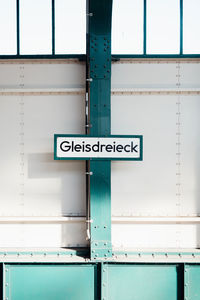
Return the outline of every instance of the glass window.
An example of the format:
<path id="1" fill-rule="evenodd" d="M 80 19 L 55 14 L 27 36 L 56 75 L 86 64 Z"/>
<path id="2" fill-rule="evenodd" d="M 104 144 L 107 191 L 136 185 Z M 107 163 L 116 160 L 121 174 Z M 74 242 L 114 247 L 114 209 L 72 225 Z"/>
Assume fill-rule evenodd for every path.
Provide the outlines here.
<path id="1" fill-rule="evenodd" d="M 0 18 L 1 22 L 0 31 L 0 54 L 16 54 L 17 49 L 16 44 L 16 0 L 0 0 Z"/>
<path id="2" fill-rule="evenodd" d="M 147 54 L 179 54 L 180 50 L 180 0 L 147 0 Z"/>
<path id="3" fill-rule="evenodd" d="M 200 1 L 198 0 L 184 0 L 183 3 L 183 53 L 186 54 L 196 54 L 200 53 L 200 19 L 199 15 L 200 9 Z"/>
<path id="4" fill-rule="evenodd" d="M 143 0 L 113 0 L 113 6 L 112 29 L 112 54 L 143 54 Z"/>
<path id="5" fill-rule="evenodd" d="M 86 0 L 75 0 L 71 1 L 61 0 L 56 0 L 55 3 L 55 54 L 82 54 L 86 53 Z"/>
<path id="6" fill-rule="evenodd" d="M 52 17 L 51 4 L 51 0 L 20 0 L 20 54 L 52 54 Z"/>

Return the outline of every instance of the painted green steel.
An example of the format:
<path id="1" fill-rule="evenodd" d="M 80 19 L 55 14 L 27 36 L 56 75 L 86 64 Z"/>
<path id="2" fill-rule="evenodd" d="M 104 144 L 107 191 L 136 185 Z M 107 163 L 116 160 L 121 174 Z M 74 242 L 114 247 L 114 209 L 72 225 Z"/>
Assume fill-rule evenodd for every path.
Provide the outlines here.
<path id="1" fill-rule="evenodd" d="M 87 0 L 87 15 L 89 16 L 87 22 L 87 73 L 89 81 L 88 92 L 89 90 L 89 123 L 90 129 L 88 133 L 91 136 L 110 136 L 111 127 L 110 113 L 111 77 L 111 30 L 112 8 L 112 0 Z M 111 237 L 111 162 L 103 160 L 92 160 L 90 163 L 90 171 L 94 174 L 90 176 L 89 185 L 90 217 L 91 221 L 90 232 L 91 240 L 90 255 L 92 259 L 98 259 L 112 256 Z"/>
<path id="2" fill-rule="evenodd" d="M 127 161 L 142 161 L 143 159 L 143 136 L 141 135 L 115 135 L 103 136 L 103 138 L 138 138 L 140 141 L 140 157 L 138 158 L 90 158 L 80 157 L 76 158 L 64 157 L 63 158 L 57 157 L 57 138 L 62 137 L 75 137 L 73 138 L 80 137 L 85 137 L 89 138 L 90 137 L 86 135 L 82 135 L 76 134 L 77 135 L 69 134 L 55 134 L 54 137 L 54 160 L 91 160 L 89 161 L 96 160 L 94 161 L 98 160 L 102 161 L 103 160 L 109 161 L 111 160 L 120 161 L 120 160 Z M 98 138 L 101 136 L 93 136 L 90 138 L 94 137 Z"/>
<path id="3" fill-rule="evenodd" d="M 140 299 L 145 300 L 182 300 L 183 294 L 180 288 L 179 265 L 160 265 L 152 264 L 124 265 L 120 265 L 103 265 L 105 270 L 102 274 L 102 282 L 106 281 L 105 282 L 107 291 L 104 290 L 104 294 L 108 294 L 106 299 L 113 300 L 120 300 L 124 299 L 129 300 L 136 300 Z"/>
<path id="4" fill-rule="evenodd" d="M 117 55 L 112 55 L 112 60 L 114 61 L 122 59 L 126 59 L 130 58 L 137 59 L 166 59 L 180 59 L 185 58 L 187 59 L 200 58 L 200 54 L 181 54 L 183 55 L 177 54 L 176 55 L 170 54 L 152 54 L 154 55 L 148 54 L 144 55 L 136 54 L 115 54 Z"/>
<path id="5" fill-rule="evenodd" d="M 183 53 L 183 0 L 180 0 L 180 55 L 184 54 Z"/>
<path id="6" fill-rule="evenodd" d="M 55 265 L 49 264 L 45 265 L 29 264 L 4 264 L 4 299 L 15 300 L 31 300 L 33 299 L 42 300 L 46 299 L 51 300 L 64 300 L 68 299 L 73 300 L 81 299 L 86 300 L 94 300 L 96 297 L 96 269 L 97 269 L 96 265 L 89 264 L 85 265 Z"/>
<path id="7" fill-rule="evenodd" d="M 16 0 L 16 19 L 17 25 L 16 23 L 17 37 L 17 55 L 20 55 L 20 0 Z"/>
<path id="8" fill-rule="evenodd" d="M 86 55 L 84 54 L 57 54 L 53 55 L 49 54 L 45 55 L 45 54 L 43 55 L 0 55 L 0 59 L 5 59 L 9 60 L 18 59 L 77 59 L 81 61 L 86 61 Z"/>
<path id="9" fill-rule="evenodd" d="M 52 0 L 52 55 L 55 55 L 55 0 Z"/>
<path id="10" fill-rule="evenodd" d="M 146 0 L 144 0 L 143 5 L 144 9 L 143 7 L 144 11 L 143 14 L 143 54 L 146 55 L 146 50 L 147 34 L 147 4 Z"/>
<path id="11" fill-rule="evenodd" d="M 185 289 L 185 300 L 199 300 L 200 298 L 200 265 L 194 265 L 186 264 L 185 267 Z"/>

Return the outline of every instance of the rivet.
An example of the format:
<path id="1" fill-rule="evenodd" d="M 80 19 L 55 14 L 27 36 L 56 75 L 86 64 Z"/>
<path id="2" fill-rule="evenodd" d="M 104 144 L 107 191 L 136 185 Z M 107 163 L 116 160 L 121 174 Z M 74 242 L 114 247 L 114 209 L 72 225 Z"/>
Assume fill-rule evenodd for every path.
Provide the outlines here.
<path id="1" fill-rule="evenodd" d="M 95 250 L 92 250 L 92 253 L 95 253 Z"/>
<path id="2" fill-rule="evenodd" d="M 95 254 L 95 257 L 98 257 L 98 254 Z"/>
<path id="3" fill-rule="evenodd" d="M 104 246 L 108 245 L 106 244 L 108 243 L 104 243 Z"/>
<path id="4" fill-rule="evenodd" d="M 104 254 L 105 257 L 107 257 L 107 254 Z"/>
<path id="5" fill-rule="evenodd" d="M 7 272 L 8 272 L 8 269 L 4 270 Z"/>
<path id="6" fill-rule="evenodd" d="M 98 246 L 98 243 L 95 243 L 95 246 Z"/>
<path id="7" fill-rule="evenodd" d="M 8 286 L 8 283 L 6 283 L 6 286 Z"/>
<path id="8" fill-rule="evenodd" d="M 103 272 L 106 272 L 106 269 L 103 269 Z"/>

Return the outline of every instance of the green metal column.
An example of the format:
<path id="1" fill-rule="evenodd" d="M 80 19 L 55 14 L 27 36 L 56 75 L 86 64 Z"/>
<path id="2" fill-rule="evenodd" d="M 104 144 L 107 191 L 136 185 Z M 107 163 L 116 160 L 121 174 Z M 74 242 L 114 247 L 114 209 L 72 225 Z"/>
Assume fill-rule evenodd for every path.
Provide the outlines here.
<path id="1" fill-rule="evenodd" d="M 110 135 L 110 108 L 111 74 L 111 27 L 112 5 L 112 0 L 87 0 L 87 14 L 88 18 L 87 27 L 87 76 L 89 99 L 89 116 L 88 133 L 92 136 L 106 136 Z M 91 224 L 90 228 L 91 246 L 91 250 L 90 252 L 91 258 L 98 259 L 112 256 L 111 239 L 111 161 L 98 161 L 94 159 L 89 162 L 90 179 L 89 182 L 90 214 Z"/>

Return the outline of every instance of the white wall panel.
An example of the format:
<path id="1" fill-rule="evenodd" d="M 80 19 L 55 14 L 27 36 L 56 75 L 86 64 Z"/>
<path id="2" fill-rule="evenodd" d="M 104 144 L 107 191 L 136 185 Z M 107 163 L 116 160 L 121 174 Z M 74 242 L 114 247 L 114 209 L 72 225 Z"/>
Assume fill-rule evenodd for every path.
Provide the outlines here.
<path id="1" fill-rule="evenodd" d="M 64 95 L 34 96 L 25 94 L 21 96 L 14 95 L 0 96 L 0 133 L 1 137 L 0 158 L 0 216 L 49 216 L 84 215 L 86 206 L 85 193 L 85 163 L 76 161 L 54 161 L 54 133 L 66 133 L 83 134 L 85 129 L 84 122 L 84 95 L 74 93 L 73 95 Z M 84 78 L 85 74 L 84 65 L 76 62 L 66 63 L 39 63 L 28 63 L 22 60 L 22 63 L 2 64 L 0 68 L 0 83 L 1 88 L 9 87 L 10 89 L 25 88 L 33 89 L 42 88 L 58 88 L 67 87 L 71 88 L 84 87 Z M 1 246 L 32 247 L 46 247 L 73 246 L 86 244 L 86 231 L 84 223 L 63 224 L 0 225 L 0 234 Z"/>
<path id="2" fill-rule="evenodd" d="M 131 248 L 195 248 L 200 247 L 200 225 L 132 225 L 129 224 L 125 225 L 112 225 L 112 242 L 115 248 L 120 248 L 124 249 Z"/>
<path id="3" fill-rule="evenodd" d="M 176 200 L 176 112 L 176 96 L 169 99 L 165 96 L 114 96 L 112 99 L 112 134 L 136 134 L 143 135 L 144 143 L 144 160 L 141 162 L 112 162 L 112 214 L 119 215 L 123 214 L 128 215 L 173 215 L 177 213 Z"/>
<path id="4" fill-rule="evenodd" d="M 131 61 L 133 62 L 124 61 L 113 65 L 112 72 L 112 90 L 125 92 L 120 94 L 115 93 L 112 97 L 111 120 L 112 134 L 139 134 L 144 136 L 144 160 L 140 162 L 112 162 L 112 173 L 111 177 L 112 187 L 112 216 L 119 216 L 196 216 L 200 215 L 200 198 L 199 179 L 200 161 L 199 157 L 200 141 L 200 123 L 199 119 L 200 103 L 200 97 L 198 93 L 193 95 L 189 94 L 180 95 L 178 90 L 195 88 L 196 92 L 200 90 L 200 62 L 155 61 L 150 63 Z M 200 243 L 199 225 L 138 225 L 131 224 L 121 225 L 113 224 L 112 229 L 112 238 L 114 247 L 199 247 Z M 156 89 L 156 93 L 152 96 L 151 88 Z M 127 92 L 140 89 L 141 93 Z M 166 87 L 170 94 L 162 93 Z M 150 90 L 144 95 L 141 90 Z"/>
<path id="5" fill-rule="evenodd" d="M 132 88 L 136 87 L 139 88 L 145 88 L 152 87 L 150 88 L 159 87 L 176 87 L 177 77 L 176 78 L 177 72 L 177 64 L 173 63 L 147 63 L 143 62 L 141 63 L 137 63 L 133 61 L 132 63 L 125 62 L 119 63 L 114 63 L 112 66 L 112 88 Z"/>
<path id="6" fill-rule="evenodd" d="M 24 224 L 16 224 L 12 225 L 0 225 L 0 239 L 1 243 L 0 247 L 39 247 L 37 248 L 46 247 L 69 247 L 86 246 L 86 234 L 85 225 L 79 224 L 69 224 L 65 225 L 57 224 L 33 224 L 26 225 Z"/>
<path id="7" fill-rule="evenodd" d="M 70 62 L 62 60 L 54 61 L 38 61 L 38 63 L 34 63 L 31 60 L 27 61 L 22 61 L 21 65 L 15 61 L 7 63 L 2 63 L 0 66 L 0 87 L 3 88 L 9 87 L 16 88 L 24 87 L 25 88 L 58 88 L 71 87 L 69 88 L 78 87 L 84 87 L 85 83 L 85 64 L 72 61 Z"/>

